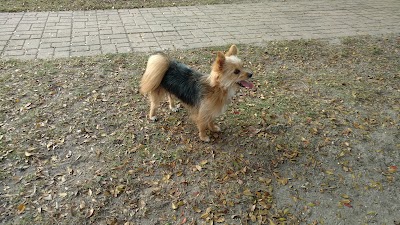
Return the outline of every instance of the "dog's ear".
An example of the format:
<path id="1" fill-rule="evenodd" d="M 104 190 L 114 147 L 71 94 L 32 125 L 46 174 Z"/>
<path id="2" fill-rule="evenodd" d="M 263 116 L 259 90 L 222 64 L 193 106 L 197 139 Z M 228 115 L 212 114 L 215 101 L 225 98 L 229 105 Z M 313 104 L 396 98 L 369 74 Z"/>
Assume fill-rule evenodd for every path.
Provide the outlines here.
<path id="1" fill-rule="evenodd" d="M 238 54 L 238 50 L 236 46 L 237 45 L 232 45 L 228 51 L 225 55 L 227 56 L 236 55 Z"/>
<path id="2" fill-rule="evenodd" d="M 223 67 L 225 63 L 225 55 L 221 52 L 217 52 L 217 56 L 215 62 L 214 61 L 214 66 L 213 70 L 216 71 L 222 71 L 223 69 Z"/>

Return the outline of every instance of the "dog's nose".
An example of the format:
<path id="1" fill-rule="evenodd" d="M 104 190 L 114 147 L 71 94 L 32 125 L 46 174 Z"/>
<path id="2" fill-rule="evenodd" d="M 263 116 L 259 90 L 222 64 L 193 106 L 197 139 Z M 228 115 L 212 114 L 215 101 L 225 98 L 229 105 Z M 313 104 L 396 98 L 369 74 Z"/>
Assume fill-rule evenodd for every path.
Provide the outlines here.
<path id="1" fill-rule="evenodd" d="M 248 73 L 248 78 L 251 78 L 253 75 L 253 73 Z"/>

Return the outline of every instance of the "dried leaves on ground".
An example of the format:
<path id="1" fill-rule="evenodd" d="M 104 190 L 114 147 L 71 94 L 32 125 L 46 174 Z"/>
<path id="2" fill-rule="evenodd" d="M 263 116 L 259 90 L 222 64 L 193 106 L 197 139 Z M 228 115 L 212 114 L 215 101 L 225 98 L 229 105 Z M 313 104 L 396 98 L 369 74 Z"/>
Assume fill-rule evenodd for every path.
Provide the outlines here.
<path id="1" fill-rule="evenodd" d="M 0 220 L 7 224 L 51 224 L 55 222 L 65 224 L 301 224 L 344 223 L 348 224 L 373 223 L 395 224 L 399 222 L 399 157 L 399 85 L 400 40 L 397 36 L 345 38 L 338 41 L 298 41 L 270 42 L 261 47 L 239 45 L 241 57 L 254 73 L 255 90 L 240 90 L 225 114 L 218 119 L 223 132 L 213 134 L 211 143 L 203 143 L 198 140 L 196 128 L 183 109 L 176 113 L 169 112 L 166 106 L 160 110 L 160 120 L 154 124 L 146 119 L 148 107 L 147 99 L 138 93 L 138 82 L 145 66 L 147 55 L 141 54 L 112 55 L 42 61 L 0 61 Z M 172 56 L 206 73 L 217 50 L 226 48 L 215 48 L 170 52 Z"/>

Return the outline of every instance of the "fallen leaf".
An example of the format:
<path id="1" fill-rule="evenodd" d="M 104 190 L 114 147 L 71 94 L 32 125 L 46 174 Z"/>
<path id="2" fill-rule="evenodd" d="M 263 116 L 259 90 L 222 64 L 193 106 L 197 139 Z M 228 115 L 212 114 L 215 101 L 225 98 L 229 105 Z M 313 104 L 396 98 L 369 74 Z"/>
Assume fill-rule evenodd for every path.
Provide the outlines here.
<path id="1" fill-rule="evenodd" d="M 67 193 L 59 193 L 59 196 L 63 198 L 67 196 Z"/>
<path id="2" fill-rule="evenodd" d="M 203 168 L 199 165 L 196 165 L 195 168 L 199 171 L 203 170 L 201 169 Z"/>
<path id="3" fill-rule="evenodd" d="M 72 151 L 69 151 L 67 155 L 66 154 L 66 158 L 70 158 L 72 155 Z"/>
<path id="4" fill-rule="evenodd" d="M 181 222 L 180 225 L 181 223 L 181 225 L 186 223 L 187 219 L 188 218 L 184 217 Z"/>
<path id="5" fill-rule="evenodd" d="M 289 213 L 289 209 L 287 208 L 285 209 L 284 210 L 284 215 L 287 215 Z"/>
<path id="6" fill-rule="evenodd" d="M 196 206 L 193 206 L 193 210 L 198 213 L 200 213 L 202 210 Z"/>
<path id="7" fill-rule="evenodd" d="M 28 196 L 26 197 L 33 197 L 36 193 L 37 189 L 36 185 L 34 185 L 32 193 Z"/>
<path id="8" fill-rule="evenodd" d="M 210 213 L 209 215 L 209 212 L 207 212 L 203 213 L 200 217 L 201 219 L 205 219 L 209 217 Z"/>
<path id="9" fill-rule="evenodd" d="M 31 156 L 35 154 L 33 153 L 32 153 L 25 151 L 25 155 L 26 157 L 30 157 Z"/>
<path id="10" fill-rule="evenodd" d="M 243 192 L 244 195 L 249 196 L 253 196 L 253 195 L 249 189 L 245 189 Z"/>
<path id="11" fill-rule="evenodd" d="M 79 207 L 80 209 L 84 209 L 86 207 L 86 203 L 83 201 L 81 201 Z"/>
<path id="12" fill-rule="evenodd" d="M 398 167 L 396 166 L 389 166 L 388 168 L 388 172 L 391 173 L 395 173 L 398 169 Z"/>
<path id="13" fill-rule="evenodd" d="M 352 201 L 348 199 L 344 199 L 340 201 L 341 203 L 346 204 L 344 203 L 349 203 Z"/>
<path id="14" fill-rule="evenodd" d="M 333 175 L 334 174 L 333 170 L 326 170 L 325 173 L 329 175 Z"/>
<path id="15" fill-rule="evenodd" d="M 282 179 L 277 179 L 278 183 L 283 184 L 281 185 L 286 185 L 288 182 L 288 178 L 280 178 Z"/>
<path id="16" fill-rule="evenodd" d="M 267 204 L 266 202 L 262 201 L 259 202 L 259 203 L 262 207 L 266 209 L 270 209 L 271 208 L 271 204 Z"/>
<path id="17" fill-rule="evenodd" d="M 116 197 L 120 194 L 125 190 L 125 185 L 117 185 L 115 188 L 114 193 L 114 197 Z"/>
<path id="18" fill-rule="evenodd" d="M 224 217 L 221 217 L 214 220 L 216 221 L 214 222 L 221 223 L 225 222 L 225 218 Z"/>
<path id="19" fill-rule="evenodd" d="M 234 219 L 240 219 L 241 218 L 240 215 L 232 215 L 231 218 Z"/>
<path id="20" fill-rule="evenodd" d="M 211 207 L 208 207 L 205 212 L 202 216 L 206 214 L 207 215 L 209 215 L 211 213 L 212 209 Z"/>
<path id="21" fill-rule="evenodd" d="M 346 194 L 342 194 L 341 197 L 347 199 L 350 197 Z"/>
<path id="22" fill-rule="evenodd" d="M 52 195 L 50 194 L 46 196 L 45 195 L 44 200 L 51 201 L 52 199 Z"/>
<path id="23" fill-rule="evenodd" d="M 345 128 L 347 129 L 343 130 L 342 134 L 346 136 L 347 136 L 353 132 L 351 128 Z"/>
<path id="24" fill-rule="evenodd" d="M 171 208 L 175 210 L 179 208 L 177 204 L 173 202 L 172 202 L 171 206 L 173 207 Z"/>
<path id="25" fill-rule="evenodd" d="M 19 214 L 23 213 L 26 208 L 25 204 L 21 204 L 17 206 L 17 213 Z"/>
<path id="26" fill-rule="evenodd" d="M 259 181 L 265 183 L 265 185 L 270 185 L 272 181 L 272 179 L 271 178 L 267 178 L 259 177 Z"/>
<path id="27" fill-rule="evenodd" d="M 343 203 L 343 205 L 349 208 L 353 208 L 351 204 L 349 203 Z"/>
<path id="28" fill-rule="evenodd" d="M 252 213 L 249 214 L 249 215 L 252 222 L 256 222 L 256 220 L 257 220 L 255 215 Z"/>
<path id="29" fill-rule="evenodd" d="M 169 180 L 171 178 L 171 174 L 167 174 L 163 176 L 163 181 L 165 181 L 165 182 Z"/>
<path id="30" fill-rule="evenodd" d="M 67 168 L 67 172 L 69 175 L 73 175 L 74 171 L 71 167 L 68 166 Z"/>
<path id="31" fill-rule="evenodd" d="M 173 209 L 175 210 L 184 205 L 185 203 L 182 201 L 177 201 L 179 202 L 174 203 L 176 202 L 172 202 L 172 204 L 171 204 Z"/>
<path id="32" fill-rule="evenodd" d="M 202 160 L 200 163 L 201 166 L 203 166 L 209 162 L 206 160 Z"/>
<path id="33" fill-rule="evenodd" d="M 390 175 L 386 175 L 386 177 L 389 182 L 393 182 L 394 178 L 394 177 Z"/>
<path id="34" fill-rule="evenodd" d="M 310 202 L 311 203 L 307 203 L 307 206 L 314 207 L 316 205 L 314 203 Z"/>
<path id="35" fill-rule="evenodd" d="M 310 143 L 310 141 L 303 137 L 301 137 L 301 139 L 304 145 L 309 145 Z"/>
<path id="36" fill-rule="evenodd" d="M 88 218 L 90 217 L 93 216 L 94 212 L 94 210 L 92 207 L 89 211 L 87 216 L 85 217 Z"/>

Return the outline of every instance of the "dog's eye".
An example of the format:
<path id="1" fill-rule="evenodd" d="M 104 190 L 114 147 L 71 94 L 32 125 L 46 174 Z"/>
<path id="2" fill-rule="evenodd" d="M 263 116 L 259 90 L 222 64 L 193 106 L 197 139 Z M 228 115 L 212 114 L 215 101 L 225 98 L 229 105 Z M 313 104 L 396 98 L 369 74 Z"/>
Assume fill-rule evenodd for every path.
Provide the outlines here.
<path id="1" fill-rule="evenodd" d="M 234 74 L 239 74 L 241 71 L 239 69 L 235 69 Z"/>

